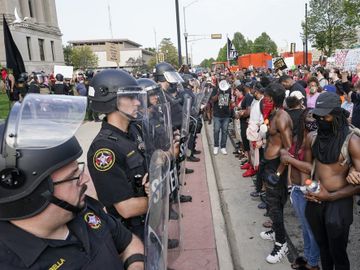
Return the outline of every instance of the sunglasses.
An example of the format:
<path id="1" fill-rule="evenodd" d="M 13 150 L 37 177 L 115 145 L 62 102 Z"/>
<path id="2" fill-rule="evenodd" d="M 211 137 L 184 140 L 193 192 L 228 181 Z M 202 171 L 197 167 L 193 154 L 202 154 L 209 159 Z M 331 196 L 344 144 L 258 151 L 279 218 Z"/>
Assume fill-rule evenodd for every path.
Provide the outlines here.
<path id="1" fill-rule="evenodd" d="M 66 179 L 61 180 L 54 182 L 53 183 L 54 186 L 68 182 L 77 180 L 76 181 L 78 182 L 76 184 L 78 185 L 81 177 L 84 172 L 86 163 L 84 162 L 78 162 L 78 170 L 75 172 L 80 172 L 78 176 Z"/>

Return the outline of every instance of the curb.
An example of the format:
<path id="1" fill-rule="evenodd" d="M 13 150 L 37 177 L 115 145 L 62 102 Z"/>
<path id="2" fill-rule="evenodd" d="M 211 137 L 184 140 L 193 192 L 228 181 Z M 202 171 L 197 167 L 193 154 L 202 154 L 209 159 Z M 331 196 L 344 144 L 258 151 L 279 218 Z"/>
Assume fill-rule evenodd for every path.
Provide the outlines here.
<path id="1" fill-rule="evenodd" d="M 201 131 L 204 152 L 205 160 L 205 165 L 207 181 L 209 192 L 211 207 L 214 231 L 215 235 L 216 249 L 218 260 L 218 265 L 220 270 L 225 270 L 234 269 L 230 246 L 227 235 L 227 230 L 225 221 L 222 210 L 220 197 L 213 165 L 206 132 L 206 126 L 204 125 L 205 128 Z"/>

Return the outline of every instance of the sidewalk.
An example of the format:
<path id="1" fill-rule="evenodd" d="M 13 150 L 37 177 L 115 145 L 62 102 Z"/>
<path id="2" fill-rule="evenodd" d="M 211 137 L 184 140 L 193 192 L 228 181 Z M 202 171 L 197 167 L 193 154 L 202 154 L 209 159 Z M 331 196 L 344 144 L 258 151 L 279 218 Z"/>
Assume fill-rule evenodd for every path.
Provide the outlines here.
<path id="1" fill-rule="evenodd" d="M 194 169 L 195 173 L 186 175 L 185 179 L 186 183 L 183 187 L 181 193 L 185 195 L 191 195 L 193 199 L 192 202 L 180 204 L 183 216 L 182 222 L 183 240 L 183 251 L 172 267 L 172 269 L 181 270 L 218 270 L 220 269 L 229 270 L 233 269 L 226 238 L 222 230 L 219 226 L 224 223 L 220 210 L 219 200 L 210 199 L 207 177 L 212 178 L 212 194 L 218 195 L 210 157 L 206 152 L 209 146 L 205 145 L 205 152 L 200 135 L 197 142 L 197 149 L 202 152 L 198 157 L 202 160 L 199 162 L 187 162 L 185 167 Z M 100 129 L 102 123 L 89 122 L 85 122 L 79 129 L 76 135 L 82 147 L 84 152 L 79 160 L 86 161 L 86 157 L 87 151 L 93 139 Z M 96 197 L 96 192 L 91 182 L 88 186 L 88 195 Z M 219 268 L 217 248 L 221 247 L 222 254 L 220 260 L 225 267 Z M 220 236 L 216 242 L 213 222 L 213 218 L 218 223 L 215 229 Z"/>

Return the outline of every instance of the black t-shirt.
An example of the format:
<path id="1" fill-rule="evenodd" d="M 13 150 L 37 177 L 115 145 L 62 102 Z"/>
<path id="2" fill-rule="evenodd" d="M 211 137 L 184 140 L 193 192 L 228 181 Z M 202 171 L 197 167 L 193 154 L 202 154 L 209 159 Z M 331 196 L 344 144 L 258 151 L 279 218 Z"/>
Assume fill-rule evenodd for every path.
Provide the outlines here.
<path id="1" fill-rule="evenodd" d="M 250 108 L 253 100 L 253 96 L 249 93 L 247 93 L 244 98 L 241 102 L 241 104 L 240 106 L 241 110 L 246 110 L 249 106 Z M 248 120 L 250 116 L 244 118 L 240 118 L 240 122 L 242 125 L 247 124 L 247 120 Z"/>
<path id="2" fill-rule="evenodd" d="M 352 119 L 352 123 L 355 127 L 360 128 L 360 93 L 353 92 L 351 95 L 351 99 L 354 104 L 353 108 Z"/>
<path id="3" fill-rule="evenodd" d="M 230 89 L 226 91 L 222 91 L 218 88 L 214 88 L 212 93 L 211 97 L 215 96 L 219 91 L 219 96 L 217 101 L 214 102 L 213 107 L 213 113 L 214 117 L 216 117 L 225 118 L 230 117 L 231 113 L 230 109 L 231 95 L 231 89 Z"/>
<path id="4" fill-rule="evenodd" d="M 97 201 L 89 197 L 86 197 L 87 207 L 77 215 L 74 219 L 67 223 L 70 233 L 68 238 L 64 240 L 52 240 L 39 238 L 6 221 L 0 221 L 0 228 L 1 232 L 0 237 L 0 269 L 59 269 L 63 270 L 84 269 L 90 270 L 105 269 L 123 269 L 123 264 L 120 259 L 119 254 L 123 252 L 130 243 L 132 239 L 132 233 L 124 227 L 119 220 L 107 214 L 102 210 L 103 206 Z"/>

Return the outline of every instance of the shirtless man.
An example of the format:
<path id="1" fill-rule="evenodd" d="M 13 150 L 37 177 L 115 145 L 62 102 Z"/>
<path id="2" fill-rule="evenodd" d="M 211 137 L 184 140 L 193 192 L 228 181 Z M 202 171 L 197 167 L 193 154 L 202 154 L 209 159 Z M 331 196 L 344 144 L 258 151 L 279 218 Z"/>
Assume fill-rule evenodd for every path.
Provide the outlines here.
<path id="1" fill-rule="evenodd" d="M 285 256 L 288 250 L 286 241 L 283 214 L 283 210 L 287 197 L 287 174 L 285 169 L 284 171 L 285 166 L 281 165 L 280 158 L 280 150 L 284 149 L 288 150 L 291 146 L 292 142 L 292 121 L 287 112 L 282 109 L 285 96 L 285 89 L 281 84 L 275 83 L 270 85 L 265 89 L 265 94 L 270 97 L 274 105 L 274 107 L 269 118 L 270 122 L 269 129 L 269 136 L 264 156 L 264 169 L 263 176 L 266 187 L 266 197 L 268 204 L 269 215 L 273 223 L 272 230 L 265 232 L 263 232 L 259 235 L 265 240 L 275 240 L 275 244 L 271 253 L 267 256 L 266 261 L 269 263 L 277 263 Z"/>
<path id="2" fill-rule="evenodd" d="M 348 240 L 350 226 L 353 220 L 353 195 L 360 192 L 360 186 L 349 184 L 353 178 L 352 175 L 360 172 L 360 137 L 353 135 L 347 136 L 350 132 L 347 121 L 348 114 L 345 110 L 341 109 L 341 102 L 339 96 L 334 93 L 326 92 L 321 94 L 317 100 L 313 113 L 317 121 L 318 127 L 318 131 L 316 136 L 311 133 L 308 136 L 305 148 L 305 161 L 312 164 L 315 160 L 315 167 L 312 179 L 320 181 L 320 193 L 308 193 L 306 196 L 309 201 L 306 207 L 305 214 L 320 249 L 322 269 L 329 270 L 350 270 L 350 265 L 346 251 Z M 348 149 L 351 160 L 344 163 L 344 158 L 341 154 L 341 148 L 348 137 L 349 139 Z"/>

